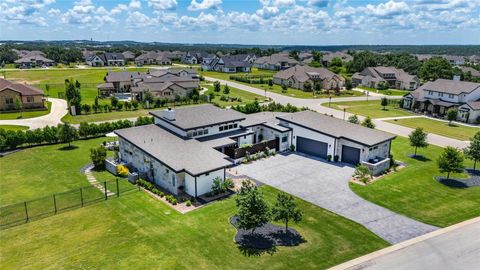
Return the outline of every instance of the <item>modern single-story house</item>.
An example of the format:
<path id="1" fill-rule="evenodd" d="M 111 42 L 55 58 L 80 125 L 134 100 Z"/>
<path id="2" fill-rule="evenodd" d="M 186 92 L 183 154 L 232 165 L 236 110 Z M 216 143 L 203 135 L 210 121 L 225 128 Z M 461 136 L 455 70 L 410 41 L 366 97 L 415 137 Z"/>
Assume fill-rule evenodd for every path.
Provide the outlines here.
<path id="1" fill-rule="evenodd" d="M 253 66 L 259 69 L 278 70 L 283 70 L 295 66 L 299 64 L 299 61 L 295 60 L 295 59 L 288 56 L 288 54 L 281 53 L 277 53 L 269 56 L 260 57 L 256 59 Z"/>
<path id="2" fill-rule="evenodd" d="M 135 58 L 135 53 L 134 53 L 130 51 L 126 51 L 122 52 L 122 53 L 124 57 L 125 61 L 133 61 Z"/>
<path id="3" fill-rule="evenodd" d="M 222 109 L 209 104 L 203 105 L 150 112 L 155 120 L 155 124 L 118 130 L 114 132 L 119 136 L 120 156 L 121 161 L 147 179 L 175 194 L 185 193 L 194 197 L 210 192 L 214 178 L 225 179 L 225 169 L 241 161 L 246 155 L 267 151 L 286 151 L 293 145 L 296 151 L 326 159 L 330 158 L 355 165 L 361 163 L 367 165 L 376 175 L 389 167 L 389 158 L 391 142 L 395 136 L 381 131 L 370 129 L 338 119 L 309 111 L 304 111 L 295 113 L 263 112 L 248 115 L 229 109 Z"/>
<path id="4" fill-rule="evenodd" d="M 185 54 L 181 60 L 182 63 L 189 64 L 207 64 L 207 65 L 217 56 L 214 54 L 210 54 L 206 52 L 202 51 L 190 51 Z"/>
<path id="5" fill-rule="evenodd" d="M 171 53 L 163 52 L 150 51 L 148 52 L 142 53 L 141 55 L 135 58 L 135 63 L 138 65 L 147 65 L 145 64 L 154 65 L 169 65 L 173 64 L 171 59 L 172 57 Z"/>
<path id="6" fill-rule="evenodd" d="M 424 84 L 416 90 L 404 96 L 403 108 L 413 110 L 417 112 L 421 112 L 436 117 L 443 117 L 449 108 L 459 108 L 458 120 L 470 123 L 476 123 L 480 120 L 477 116 L 478 105 L 477 103 L 480 99 L 480 83 L 467 82 L 463 81 L 440 79 Z"/>
<path id="7" fill-rule="evenodd" d="M 30 68 L 34 67 L 53 66 L 56 62 L 52 60 L 47 58 L 41 54 L 37 54 L 33 55 L 28 55 L 13 62 L 20 68 Z"/>
<path id="8" fill-rule="evenodd" d="M 389 67 L 380 66 L 376 67 L 366 67 L 363 71 L 353 74 L 352 79 L 352 85 L 357 86 L 361 85 L 362 86 L 374 88 L 378 88 L 380 83 L 388 83 L 388 86 L 393 88 L 407 90 L 416 90 L 420 83 L 420 81 L 417 76 L 408 74 L 408 73 L 401 69 L 398 69 L 394 67 Z"/>
<path id="9" fill-rule="evenodd" d="M 315 85 L 320 84 L 322 89 L 337 89 L 335 88 L 341 89 L 345 83 L 345 79 L 341 76 L 332 72 L 327 69 L 323 68 L 316 68 L 308 66 L 302 66 L 298 65 L 288 69 L 277 72 L 273 77 L 273 83 L 280 85 L 286 85 L 290 87 L 305 90 L 305 85 L 307 82 L 311 84 L 312 90 L 315 89 Z"/>
<path id="10" fill-rule="evenodd" d="M 39 89 L 29 85 L 18 83 L 16 83 L 0 78 L 0 110 L 16 110 L 16 100 L 19 99 L 21 103 L 23 109 L 31 109 L 44 108 L 44 92 Z"/>
<path id="11" fill-rule="evenodd" d="M 213 60 L 208 63 L 202 63 L 202 68 L 205 70 L 210 70 L 228 73 L 245 72 L 250 72 L 253 63 L 256 59 L 256 55 L 242 54 L 234 55 L 216 56 Z"/>

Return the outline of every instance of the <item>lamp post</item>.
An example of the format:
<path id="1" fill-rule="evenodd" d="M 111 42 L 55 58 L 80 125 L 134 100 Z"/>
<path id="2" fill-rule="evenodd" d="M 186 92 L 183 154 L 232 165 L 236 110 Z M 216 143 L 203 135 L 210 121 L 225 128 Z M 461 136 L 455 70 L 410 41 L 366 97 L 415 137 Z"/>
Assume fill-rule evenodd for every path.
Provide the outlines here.
<path id="1" fill-rule="evenodd" d="M 331 107 L 331 96 L 329 96 L 329 107 Z"/>
<path id="2" fill-rule="evenodd" d="M 343 111 L 344 112 L 343 115 L 343 120 L 345 120 L 346 114 L 346 108 L 344 108 Z"/>
<path id="3" fill-rule="evenodd" d="M 367 103 L 369 100 L 368 99 L 369 95 L 369 91 L 366 91 L 366 95 Z"/>

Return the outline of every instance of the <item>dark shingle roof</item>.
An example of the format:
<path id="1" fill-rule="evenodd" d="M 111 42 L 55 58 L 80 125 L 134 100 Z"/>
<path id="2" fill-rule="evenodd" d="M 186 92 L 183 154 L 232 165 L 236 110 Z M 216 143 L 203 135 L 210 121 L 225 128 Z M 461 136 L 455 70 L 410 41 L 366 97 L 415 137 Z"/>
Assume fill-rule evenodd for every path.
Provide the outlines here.
<path id="1" fill-rule="evenodd" d="M 462 93 L 470 93 L 476 90 L 480 89 L 480 83 L 469 82 L 463 81 L 459 81 L 442 79 L 438 79 L 432 82 L 428 82 L 420 87 L 415 91 L 432 91 L 458 95 Z"/>
<path id="2" fill-rule="evenodd" d="M 16 83 L 3 79 L 0 78 L 0 91 L 7 90 L 5 89 L 10 89 L 14 91 L 19 92 L 21 95 L 26 96 L 43 95 L 44 93 L 43 91 L 39 89 L 29 85 L 24 84 Z"/>
<path id="3" fill-rule="evenodd" d="M 377 130 L 368 128 L 345 121 L 318 113 L 311 111 L 304 111 L 276 117 L 279 119 L 302 126 L 336 138 L 342 138 L 359 143 L 364 145 L 371 146 L 390 140 L 394 139 L 396 136 L 392 134 Z"/>

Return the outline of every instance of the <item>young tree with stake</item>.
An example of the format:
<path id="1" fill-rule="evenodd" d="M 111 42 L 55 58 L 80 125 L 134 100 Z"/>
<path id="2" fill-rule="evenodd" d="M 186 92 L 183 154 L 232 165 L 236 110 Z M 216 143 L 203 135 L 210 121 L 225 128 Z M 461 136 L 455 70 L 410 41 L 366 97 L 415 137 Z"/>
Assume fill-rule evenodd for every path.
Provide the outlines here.
<path id="1" fill-rule="evenodd" d="M 409 136 L 410 145 L 413 147 L 415 147 L 415 150 L 414 157 L 418 156 L 417 155 L 417 149 L 420 148 L 424 148 L 428 147 L 427 137 L 428 135 L 427 133 L 423 131 L 423 128 L 417 127 Z"/>
<path id="2" fill-rule="evenodd" d="M 288 233 L 288 225 L 289 221 L 293 221 L 296 223 L 301 222 L 303 214 L 301 210 L 297 206 L 294 200 L 293 196 L 289 195 L 285 193 L 279 193 L 277 196 L 277 200 L 272 210 L 273 220 L 277 221 L 281 221 L 285 223 L 285 233 Z"/>

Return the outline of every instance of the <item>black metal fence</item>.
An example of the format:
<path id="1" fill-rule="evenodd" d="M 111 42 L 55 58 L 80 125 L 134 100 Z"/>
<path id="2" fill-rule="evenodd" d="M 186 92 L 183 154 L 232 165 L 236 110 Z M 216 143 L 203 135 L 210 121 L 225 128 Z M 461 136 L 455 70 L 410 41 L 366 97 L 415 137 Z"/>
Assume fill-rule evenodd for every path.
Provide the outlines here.
<path id="1" fill-rule="evenodd" d="M 18 203 L 0 207 L 0 229 L 11 227 L 67 211 L 73 209 L 79 208 L 99 202 L 107 200 L 113 197 L 118 197 L 131 191 L 138 190 L 138 187 L 130 183 L 127 180 L 118 178 L 112 181 L 107 181 L 99 183 L 95 186 L 91 185 L 78 188 L 59 193 L 52 194 L 52 195 Z"/>

